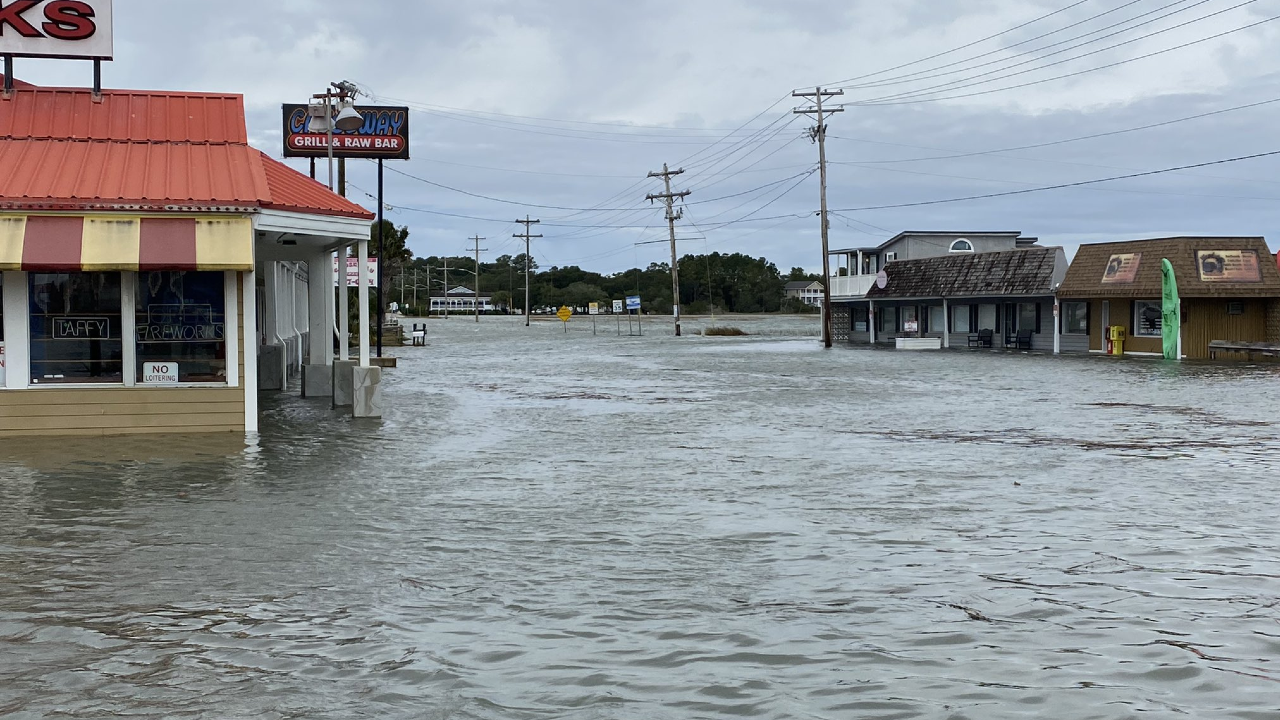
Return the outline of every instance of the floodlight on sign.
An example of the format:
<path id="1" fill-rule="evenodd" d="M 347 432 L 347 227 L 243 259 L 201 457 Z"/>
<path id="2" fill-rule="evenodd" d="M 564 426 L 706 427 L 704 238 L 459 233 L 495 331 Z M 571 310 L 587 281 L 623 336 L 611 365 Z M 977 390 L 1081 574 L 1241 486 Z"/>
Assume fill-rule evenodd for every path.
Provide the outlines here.
<path id="1" fill-rule="evenodd" d="M 344 100 L 340 107 L 340 111 L 336 119 L 335 124 L 338 129 L 345 131 L 354 131 L 359 129 L 364 125 L 364 120 L 360 113 L 355 110 L 354 103 L 350 100 Z"/>

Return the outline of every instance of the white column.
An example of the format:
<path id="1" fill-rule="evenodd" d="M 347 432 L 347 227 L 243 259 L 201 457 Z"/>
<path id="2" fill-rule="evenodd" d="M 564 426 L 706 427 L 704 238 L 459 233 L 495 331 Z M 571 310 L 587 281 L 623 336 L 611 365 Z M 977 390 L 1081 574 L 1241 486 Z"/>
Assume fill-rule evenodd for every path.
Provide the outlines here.
<path id="1" fill-rule="evenodd" d="M 947 299 L 943 297 L 943 348 L 950 348 L 950 308 Z"/>
<path id="2" fill-rule="evenodd" d="M 257 329 L 256 273 L 252 271 L 243 273 L 243 317 L 244 377 L 243 387 L 245 406 L 245 423 L 246 433 L 257 433 L 258 429 Z"/>
<path id="3" fill-rule="evenodd" d="M 308 324 L 310 365 L 331 365 L 333 357 L 332 350 L 332 338 L 334 295 L 333 270 L 332 257 L 330 253 L 317 253 L 308 259 Z"/>
<path id="4" fill-rule="evenodd" d="M 29 326 L 28 275 L 24 272 L 12 271 L 3 273 L 3 290 L 0 300 L 3 304 L 4 342 L 5 349 L 6 371 L 4 387 L 8 389 L 28 389 L 30 380 L 29 349 L 30 345 Z"/>
<path id="5" fill-rule="evenodd" d="M 370 284 L 368 273 L 368 240 L 361 239 L 358 243 L 358 288 L 359 338 L 359 366 L 364 367 L 370 366 L 370 350 L 369 346 L 370 330 L 370 313 L 368 299 Z"/>
<path id="6" fill-rule="evenodd" d="M 876 341 L 876 322 L 874 305 L 874 301 L 868 301 L 868 325 L 870 344 L 874 345 Z"/>
<path id="7" fill-rule="evenodd" d="M 1059 301 L 1056 297 L 1053 302 L 1054 345 L 1053 353 L 1056 355 L 1060 354 L 1061 326 L 1061 321 L 1060 314 L 1061 310 Z"/>
<path id="8" fill-rule="evenodd" d="M 226 380 L 229 387 L 239 387 L 239 333 L 238 314 L 240 302 L 238 282 L 238 273 L 234 271 L 226 271 L 224 275 L 225 320 L 224 325 L 224 339 L 226 351 Z"/>
<path id="9" fill-rule="evenodd" d="M 344 246 L 337 251 L 339 283 L 338 304 L 339 347 L 339 360 L 344 361 L 349 361 L 349 284 L 347 270 L 349 251 L 349 246 Z"/>
<path id="10" fill-rule="evenodd" d="M 137 353 L 136 308 L 138 283 L 137 274 L 132 272 L 121 272 L 121 289 L 122 311 L 121 320 L 123 379 L 124 387 L 134 387 L 137 383 Z"/>
<path id="11" fill-rule="evenodd" d="M 863 261 L 863 253 L 860 249 L 857 253 L 857 262 L 856 271 L 849 274 L 853 275 L 862 275 Z"/>

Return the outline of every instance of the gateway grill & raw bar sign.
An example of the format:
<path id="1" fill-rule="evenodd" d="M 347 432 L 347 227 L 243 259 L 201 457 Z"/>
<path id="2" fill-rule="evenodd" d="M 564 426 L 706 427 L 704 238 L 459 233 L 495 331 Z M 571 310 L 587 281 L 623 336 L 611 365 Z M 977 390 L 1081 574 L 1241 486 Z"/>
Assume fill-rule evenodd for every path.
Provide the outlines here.
<path id="1" fill-rule="evenodd" d="M 112 0 L 0 0 L 0 56 L 111 60 L 113 55 L 112 22 Z"/>
<path id="2" fill-rule="evenodd" d="M 409 159 L 409 112 L 407 107 L 373 106 L 358 106 L 354 107 L 364 120 L 364 124 L 355 131 L 333 130 L 333 155 L 338 158 Z M 328 133 L 311 131 L 306 104 L 284 104 L 283 111 L 284 156 L 289 157 L 304 157 L 319 158 L 328 156 Z"/>

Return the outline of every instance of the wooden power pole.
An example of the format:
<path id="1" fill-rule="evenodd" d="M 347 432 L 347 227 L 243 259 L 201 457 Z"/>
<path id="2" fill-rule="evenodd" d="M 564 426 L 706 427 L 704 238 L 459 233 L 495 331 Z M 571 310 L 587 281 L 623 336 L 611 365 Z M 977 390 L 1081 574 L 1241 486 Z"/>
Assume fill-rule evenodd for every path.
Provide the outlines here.
<path id="1" fill-rule="evenodd" d="M 474 310 L 475 318 L 475 322 L 479 324 L 480 310 L 480 290 L 479 286 L 480 270 L 479 253 L 488 249 L 479 248 L 479 243 L 487 238 L 478 237 L 478 235 L 470 239 L 474 242 L 475 262 Z"/>
<path id="2" fill-rule="evenodd" d="M 820 200 L 823 282 L 822 341 L 825 348 L 832 348 L 831 319 L 831 285 L 828 236 L 829 230 L 827 199 L 827 166 L 825 152 L 826 118 L 828 114 L 843 112 L 843 108 L 823 108 L 823 98 L 844 95 L 843 90 L 824 90 L 817 86 L 813 92 L 793 92 L 793 97 L 813 99 L 814 106 L 794 110 L 795 114 L 815 115 L 817 124 L 811 131 L 811 135 L 819 149 Z"/>
<path id="3" fill-rule="evenodd" d="M 677 211 L 673 208 L 675 200 L 684 198 L 692 193 L 688 190 L 677 193 L 672 193 L 670 180 L 672 176 L 683 174 L 684 170 L 680 169 L 673 171 L 669 170 L 668 165 L 664 162 L 663 171 L 648 173 L 649 178 L 662 178 L 664 182 L 665 192 L 658 194 L 650 194 L 645 197 L 650 201 L 662 200 L 666 209 L 666 216 L 669 226 L 671 258 L 671 268 L 673 291 L 673 316 L 676 336 L 681 337 L 679 280 L 675 228 L 675 221 L 683 217 L 683 208 Z"/>
<path id="4" fill-rule="evenodd" d="M 525 282 L 525 298 L 524 307 L 526 323 L 526 327 L 530 327 L 530 289 L 529 274 L 530 252 L 530 240 L 534 238 L 543 238 L 542 234 L 530 235 L 531 225 L 540 223 L 540 220 L 531 219 L 527 215 L 525 220 L 518 219 L 514 222 L 525 225 L 524 233 L 512 234 L 516 238 L 523 238 L 526 244 L 524 276 Z"/>

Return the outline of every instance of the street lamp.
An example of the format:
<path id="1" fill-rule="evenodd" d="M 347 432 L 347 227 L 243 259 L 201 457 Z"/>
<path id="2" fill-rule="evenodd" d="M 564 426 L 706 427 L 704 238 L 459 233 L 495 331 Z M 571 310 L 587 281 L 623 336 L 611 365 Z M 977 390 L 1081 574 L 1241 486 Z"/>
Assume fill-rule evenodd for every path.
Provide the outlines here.
<path id="1" fill-rule="evenodd" d="M 314 94 L 308 106 L 309 125 L 307 131 L 315 133 L 325 133 L 327 137 L 328 177 L 328 188 L 334 191 L 333 168 L 334 159 L 333 142 L 335 129 L 347 132 L 358 130 L 365 122 L 354 106 L 354 99 L 359 93 L 358 88 L 350 81 L 331 82 L 331 87 L 321 94 Z"/>

